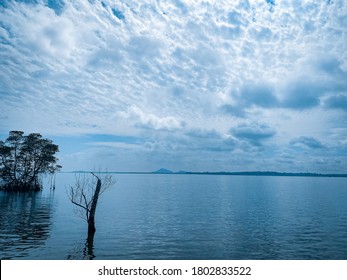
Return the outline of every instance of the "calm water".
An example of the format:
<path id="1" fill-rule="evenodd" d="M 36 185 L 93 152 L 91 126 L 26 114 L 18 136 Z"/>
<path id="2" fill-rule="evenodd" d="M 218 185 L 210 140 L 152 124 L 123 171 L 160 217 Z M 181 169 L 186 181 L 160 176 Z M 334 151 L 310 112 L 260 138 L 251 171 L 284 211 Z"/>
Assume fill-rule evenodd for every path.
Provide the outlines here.
<path id="1" fill-rule="evenodd" d="M 88 249 L 85 245 L 87 230 L 86 222 L 74 214 L 74 207 L 68 199 L 65 188 L 74 183 L 74 174 L 57 174 L 56 191 L 50 191 L 48 187 L 42 192 L 35 195 L 23 194 L 11 195 L 0 192 L 0 259 L 7 259 L 203 259 L 347 259 L 347 178 L 255 177 L 237 176 L 171 175 L 137 175 L 115 174 L 118 183 L 101 196 L 97 210 L 96 225 L 97 230 L 93 248 Z"/>

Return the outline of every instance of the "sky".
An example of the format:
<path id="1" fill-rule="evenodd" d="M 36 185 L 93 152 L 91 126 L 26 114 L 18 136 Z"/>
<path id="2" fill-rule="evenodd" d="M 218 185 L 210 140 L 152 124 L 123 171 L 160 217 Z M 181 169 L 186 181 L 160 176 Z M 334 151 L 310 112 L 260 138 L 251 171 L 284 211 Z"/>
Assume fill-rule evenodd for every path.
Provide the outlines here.
<path id="1" fill-rule="evenodd" d="M 151 171 L 162 168 L 191 171 L 256 171 L 347 173 L 347 2 L 343 0 L 291 0 L 225 1 L 200 0 L 84 1 L 2 1 L 0 3 L 0 135 L 3 141 L 11 130 L 21 130 L 26 133 L 37 132 L 60 146 L 58 157 L 63 170 Z"/>

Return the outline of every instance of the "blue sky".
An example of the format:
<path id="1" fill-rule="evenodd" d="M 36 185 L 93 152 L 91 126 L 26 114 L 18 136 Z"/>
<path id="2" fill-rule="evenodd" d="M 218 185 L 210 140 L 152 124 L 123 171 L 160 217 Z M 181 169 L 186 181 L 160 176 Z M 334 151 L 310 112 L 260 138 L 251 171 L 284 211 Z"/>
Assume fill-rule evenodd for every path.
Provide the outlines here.
<path id="1" fill-rule="evenodd" d="M 347 173 L 347 2 L 342 0 L 326 1 L 297 0 L 279 1 L 199 1 L 187 0 L 157 1 L 153 0 L 135 1 L 22 1 L 0 1 L 0 133 L 3 140 L 10 130 L 22 130 L 27 133 L 38 132 L 55 141 L 60 147 L 59 159 L 65 170 L 106 169 L 110 171 L 151 171 L 163 167 L 174 170 L 211 171 L 236 171 L 267 170 L 297 172 Z"/>

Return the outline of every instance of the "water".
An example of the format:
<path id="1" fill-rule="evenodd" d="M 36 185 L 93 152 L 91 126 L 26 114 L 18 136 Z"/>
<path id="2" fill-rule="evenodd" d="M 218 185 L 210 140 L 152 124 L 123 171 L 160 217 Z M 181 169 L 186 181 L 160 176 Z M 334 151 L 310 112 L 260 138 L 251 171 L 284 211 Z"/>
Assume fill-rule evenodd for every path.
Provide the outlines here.
<path id="1" fill-rule="evenodd" d="M 347 259 L 347 178 L 225 176 L 201 175 L 144 175 L 117 174 L 113 175 L 118 182 L 100 197 L 96 215 L 96 229 L 94 247 L 85 246 L 87 223 L 74 213 L 74 208 L 66 193 L 66 188 L 74 182 L 74 174 L 57 174 L 56 191 L 50 191 L 47 187 L 39 194 L 12 194 L 0 193 L 0 259 L 7 259 Z"/>

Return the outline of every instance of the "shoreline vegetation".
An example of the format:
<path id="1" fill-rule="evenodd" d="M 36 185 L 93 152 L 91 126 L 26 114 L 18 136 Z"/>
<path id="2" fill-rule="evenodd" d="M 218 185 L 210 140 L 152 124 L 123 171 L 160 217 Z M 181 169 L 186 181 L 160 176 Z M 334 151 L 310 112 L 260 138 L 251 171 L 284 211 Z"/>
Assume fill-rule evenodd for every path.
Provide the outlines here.
<path id="1" fill-rule="evenodd" d="M 32 133 L 25 135 L 23 131 L 18 131 L 14 130 L 9 132 L 9 135 L 5 141 L 0 141 L 0 189 L 9 192 L 24 192 L 39 191 L 43 188 L 41 180 L 42 175 L 47 174 L 53 175 L 56 171 L 58 171 L 63 167 L 57 163 L 58 159 L 55 155 L 59 150 L 58 145 L 54 144 L 53 141 L 42 137 L 41 133 Z"/>
<path id="2" fill-rule="evenodd" d="M 219 172 L 211 172 L 207 171 L 203 172 L 181 171 L 176 172 L 166 169 L 162 168 L 158 170 L 150 172 L 132 171 L 117 171 L 101 172 L 99 173 L 122 174 L 143 174 L 174 175 L 216 175 L 239 176 L 271 176 L 294 177 L 342 177 L 346 178 L 347 174 L 331 174 L 315 173 L 305 172 L 301 173 L 301 172 L 296 173 L 288 172 L 263 171 L 253 171 L 231 172 L 227 172 L 223 171 Z M 68 171 L 66 172 L 59 172 L 62 173 L 90 173 L 90 171 Z"/>

